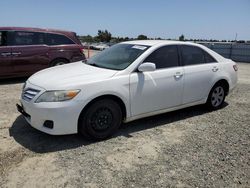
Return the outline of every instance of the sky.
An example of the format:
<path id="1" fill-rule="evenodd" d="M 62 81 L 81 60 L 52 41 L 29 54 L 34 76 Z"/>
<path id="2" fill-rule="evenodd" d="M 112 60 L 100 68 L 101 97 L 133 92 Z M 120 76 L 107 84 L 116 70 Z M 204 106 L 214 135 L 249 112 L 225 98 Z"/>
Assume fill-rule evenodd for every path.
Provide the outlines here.
<path id="1" fill-rule="evenodd" d="M 97 35 L 97 31 L 107 29 L 114 36 L 127 37 L 136 37 L 141 34 L 147 35 L 148 37 L 155 38 L 157 37 L 177 39 L 182 34 L 189 39 L 206 39 L 229 40 L 234 40 L 237 32 L 237 40 L 250 40 L 250 0 L 0 0 L 0 26 L 13 26 L 36 27 L 61 29 L 74 31 L 79 35 Z"/>

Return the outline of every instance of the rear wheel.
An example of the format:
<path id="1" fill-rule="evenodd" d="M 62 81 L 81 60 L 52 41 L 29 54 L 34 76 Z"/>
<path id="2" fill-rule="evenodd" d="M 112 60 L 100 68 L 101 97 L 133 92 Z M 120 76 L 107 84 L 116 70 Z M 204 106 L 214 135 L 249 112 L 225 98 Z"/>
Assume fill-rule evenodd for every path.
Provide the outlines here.
<path id="1" fill-rule="evenodd" d="M 85 112 L 81 114 L 79 121 L 79 132 L 88 137 L 89 138 L 96 140 L 102 140 L 107 138 L 111 136 L 119 127 L 122 121 L 122 112 L 120 106 L 114 101 L 110 99 L 103 99 L 93 103 Z"/>
<path id="2" fill-rule="evenodd" d="M 65 59 L 58 59 L 54 60 L 51 64 L 51 66 L 57 66 L 69 63 L 69 61 Z"/>
<path id="3" fill-rule="evenodd" d="M 225 89 L 225 87 L 221 84 L 216 84 L 211 90 L 209 96 L 207 100 L 207 103 L 206 103 L 209 108 L 215 110 L 221 108 L 224 102 L 226 94 Z"/>

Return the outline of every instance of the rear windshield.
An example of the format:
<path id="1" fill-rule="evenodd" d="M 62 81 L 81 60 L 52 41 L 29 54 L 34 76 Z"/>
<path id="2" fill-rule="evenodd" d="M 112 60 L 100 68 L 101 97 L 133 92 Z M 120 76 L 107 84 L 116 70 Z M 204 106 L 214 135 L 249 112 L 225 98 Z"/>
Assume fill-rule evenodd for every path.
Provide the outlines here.
<path id="1" fill-rule="evenodd" d="M 116 70 L 122 70 L 129 66 L 132 63 L 143 53 L 150 47 L 148 46 L 143 45 L 123 44 L 118 44 L 109 48 L 87 60 L 87 64 L 88 64 L 99 67 L 104 68 Z"/>

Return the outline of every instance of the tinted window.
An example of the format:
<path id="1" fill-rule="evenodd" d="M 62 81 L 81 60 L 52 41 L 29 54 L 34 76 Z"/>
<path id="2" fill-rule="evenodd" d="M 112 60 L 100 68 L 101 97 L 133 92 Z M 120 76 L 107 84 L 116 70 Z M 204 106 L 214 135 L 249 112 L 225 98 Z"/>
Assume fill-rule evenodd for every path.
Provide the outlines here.
<path id="1" fill-rule="evenodd" d="M 45 43 L 44 39 L 44 35 L 43 33 L 35 32 L 15 31 L 17 32 L 11 32 L 12 34 L 12 39 L 11 44 L 14 45 L 36 45 L 43 44 Z"/>
<path id="2" fill-rule="evenodd" d="M 184 45 L 181 47 L 182 51 L 182 61 L 184 65 L 188 65 L 203 64 L 205 63 L 205 59 L 204 55 L 203 50 L 197 47 L 191 46 L 186 46 Z"/>
<path id="3" fill-rule="evenodd" d="M 0 31 L 0 46 L 5 46 L 7 43 L 7 32 L 5 31 Z"/>
<path id="4" fill-rule="evenodd" d="M 211 55 L 204 51 L 205 59 L 206 63 L 210 63 L 217 62 Z"/>
<path id="5" fill-rule="evenodd" d="M 173 67 L 178 66 L 178 51 L 177 46 L 164 46 L 166 47 L 162 47 L 156 50 L 145 59 L 144 62 L 151 62 L 156 64 L 156 68 L 158 69 L 163 68 Z"/>
<path id="6" fill-rule="evenodd" d="M 70 44 L 74 44 L 74 42 L 65 36 L 56 34 L 47 34 L 47 44 L 50 45 L 59 45 Z"/>

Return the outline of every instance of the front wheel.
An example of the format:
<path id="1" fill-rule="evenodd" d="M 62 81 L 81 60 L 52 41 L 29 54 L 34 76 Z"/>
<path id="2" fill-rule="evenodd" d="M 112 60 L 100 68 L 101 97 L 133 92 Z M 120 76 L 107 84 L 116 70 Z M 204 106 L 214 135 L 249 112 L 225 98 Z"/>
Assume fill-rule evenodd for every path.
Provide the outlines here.
<path id="1" fill-rule="evenodd" d="M 114 100 L 108 99 L 103 99 L 93 103 L 85 112 L 81 114 L 79 121 L 79 132 L 88 137 L 95 140 L 102 140 L 107 138 L 111 136 L 119 127 L 122 121 L 122 112 L 120 106 Z"/>
<path id="2" fill-rule="evenodd" d="M 207 100 L 207 105 L 210 109 L 215 110 L 221 108 L 224 102 L 225 98 L 225 88 L 224 86 L 220 84 L 216 84 L 211 90 L 209 94 L 209 96 Z"/>

